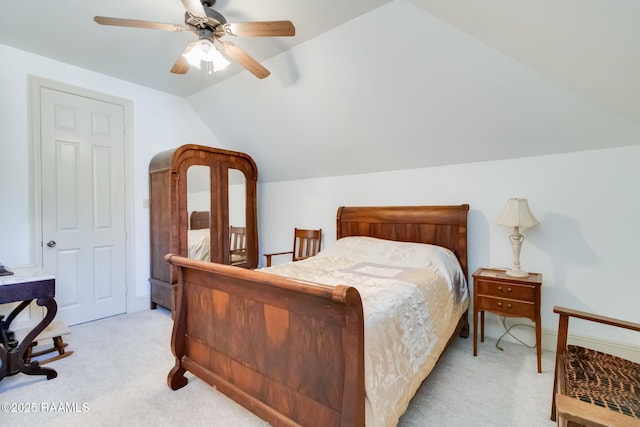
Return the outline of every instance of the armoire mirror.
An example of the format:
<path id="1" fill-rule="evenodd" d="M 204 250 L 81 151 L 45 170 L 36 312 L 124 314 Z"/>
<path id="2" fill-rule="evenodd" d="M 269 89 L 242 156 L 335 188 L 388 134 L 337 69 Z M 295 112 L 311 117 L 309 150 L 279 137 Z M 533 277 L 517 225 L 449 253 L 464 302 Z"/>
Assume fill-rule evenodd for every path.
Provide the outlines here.
<path id="1" fill-rule="evenodd" d="M 211 193 L 211 171 L 208 166 L 198 165 L 191 165 L 187 170 L 187 209 L 189 213 L 189 227 L 187 231 L 188 251 L 188 258 L 206 261 L 211 261 L 211 248 L 210 241 L 211 233 L 210 226 L 212 218 L 210 213 Z M 244 173 L 237 169 L 229 168 L 228 173 L 228 199 L 229 241 L 228 254 L 223 258 L 230 263 L 236 265 L 247 262 L 246 239 L 246 181 Z"/>
<path id="2" fill-rule="evenodd" d="M 247 260 L 246 231 L 246 211 L 246 179 L 244 173 L 237 169 L 230 168 L 228 171 L 228 184 L 229 190 L 228 195 L 229 201 L 228 205 L 229 209 L 230 239 L 230 263 L 234 265 L 245 263 Z"/>
<path id="3" fill-rule="evenodd" d="M 211 261 L 210 252 L 210 225 L 211 221 L 210 212 L 211 191 L 210 176 L 211 174 L 210 167 L 202 165 L 191 165 L 187 170 L 187 209 L 189 213 L 188 238 L 188 252 L 187 256 L 192 259 L 207 261 Z"/>

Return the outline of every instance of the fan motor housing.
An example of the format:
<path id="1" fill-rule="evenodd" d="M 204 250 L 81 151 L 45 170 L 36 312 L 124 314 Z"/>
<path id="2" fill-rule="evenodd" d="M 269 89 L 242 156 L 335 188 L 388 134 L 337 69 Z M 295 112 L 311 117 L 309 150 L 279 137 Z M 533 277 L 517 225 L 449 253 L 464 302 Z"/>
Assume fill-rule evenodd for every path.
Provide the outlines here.
<path id="1" fill-rule="evenodd" d="M 202 23 L 199 19 L 194 17 L 187 12 L 185 12 L 185 25 L 192 31 L 197 32 L 202 29 L 209 29 L 213 31 L 216 27 L 227 22 L 223 15 L 215 10 L 205 6 L 204 10 L 206 14 L 208 19 L 206 22 Z"/>

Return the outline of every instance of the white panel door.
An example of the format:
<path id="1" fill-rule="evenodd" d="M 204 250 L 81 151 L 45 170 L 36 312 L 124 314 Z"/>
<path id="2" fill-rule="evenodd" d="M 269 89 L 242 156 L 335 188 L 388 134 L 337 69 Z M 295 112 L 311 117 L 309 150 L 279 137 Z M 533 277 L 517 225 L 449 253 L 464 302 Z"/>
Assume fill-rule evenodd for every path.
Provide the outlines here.
<path id="1" fill-rule="evenodd" d="M 86 322 L 126 312 L 125 247 L 124 111 L 123 106 L 41 87 L 42 231 L 43 269 L 56 277 L 56 299 L 58 306 L 58 317 L 70 325 Z"/>

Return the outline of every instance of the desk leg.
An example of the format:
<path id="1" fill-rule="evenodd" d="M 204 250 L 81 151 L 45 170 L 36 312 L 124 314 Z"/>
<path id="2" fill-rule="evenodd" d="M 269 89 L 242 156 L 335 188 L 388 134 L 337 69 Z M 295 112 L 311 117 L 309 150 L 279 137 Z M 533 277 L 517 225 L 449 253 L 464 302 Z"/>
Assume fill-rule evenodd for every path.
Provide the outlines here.
<path id="1" fill-rule="evenodd" d="M 16 308 L 14 308 L 7 318 L 6 323 L 5 321 L 6 329 L 10 327 L 9 326 L 21 311 L 25 309 L 32 301 L 32 299 L 28 300 L 26 300 L 21 302 Z"/>
<path id="2" fill-rule="evenodd" d="M 10 367 L 11 365 L 9 361 L 11 353 L 16 351 L 16 347 L 17 343 L 12 339 L 10 339 L 10 325 L 20 312 L 30 304 L 32 300 L 22 301 L 17 307 L 15 307 L 5 321 L 1 319 L 5 316 L 0 316 L 0 337 L 1 341 L 0 346 L 0 380 L 9 375 L 14 373 Z"/>
<path id="3" fill-rule="evenodd" d="M 8 355 L 7 351 L 2 344 L 1 346 L 0 344 L 0 364 L 1 362 L 0 371 L 0 380 L 1 380 L 8 375 L 8 371 L 7 366 Z"/>
<path id="4" fill-rule="evenodd" d="M 36 302 L 40 306 L 45 306 L 47 312 L 45 316 L 32 331 L 28 333 L 26 337 L 19 344 L 17 349 L 13 349 L 8 352 L 8 370 L 10 375 L 20 372 L 30 375 L 46 375 L 48 380 L 57 377 L 57 373 L 54 369 L 40 367 L 37 361 L 32 362 L 28 365 L 24 363 L 24 355 L 27 349 L 31 347 L 32 343 L 41 332 L 51 323 L 57 312 L 57 305 L 54 299 L 50 297 L 40 298 Z"/>

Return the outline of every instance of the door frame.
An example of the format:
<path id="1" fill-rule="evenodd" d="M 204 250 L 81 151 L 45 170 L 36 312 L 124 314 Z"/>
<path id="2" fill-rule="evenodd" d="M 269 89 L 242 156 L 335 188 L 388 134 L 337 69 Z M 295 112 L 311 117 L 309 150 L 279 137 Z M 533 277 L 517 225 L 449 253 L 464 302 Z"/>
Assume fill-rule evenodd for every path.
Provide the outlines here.
<path id="1" fill-rule="evenodd" d="M 133 237 L 134 233 L 133 197 L 134 191 L 132 183 L 133 170 L 132 161 L 133 157 L 132 144 L 133 102 L 126 99 L 28 74 L 30 131 L 29 140 L 29 163 L 30 173 L 29 194 L 30 230 L 31 240 L 30 244 L 31 264 L 39 268 L 43 268 L 42 189 L 41 182 L 42 176 L 41 141 L 41 89 L 46 88 L 117 105 L 123 107 L 124 117 L 124 155 L 125 205 L 125 289 L 126 313 L 130 312 L 136 308 L 134 278 L 135 254 Z"/>

